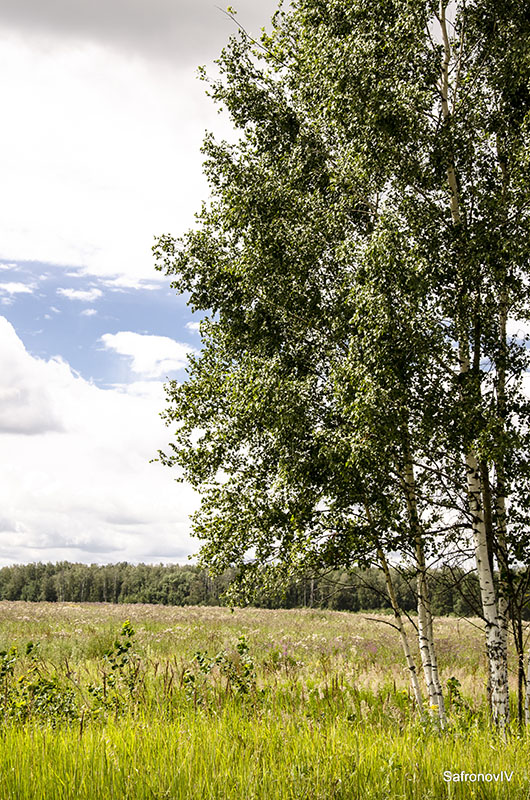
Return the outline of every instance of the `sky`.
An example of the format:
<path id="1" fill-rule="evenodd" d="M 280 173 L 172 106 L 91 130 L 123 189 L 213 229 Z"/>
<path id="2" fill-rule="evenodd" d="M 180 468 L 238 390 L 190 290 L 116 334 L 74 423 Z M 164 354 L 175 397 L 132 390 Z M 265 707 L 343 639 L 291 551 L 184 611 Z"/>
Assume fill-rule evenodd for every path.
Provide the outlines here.
<path id="1" fill-rule="evenodd" d="M 175 482 L 176 473 L 151 460 L 172 438 L 159 416 L 165 405 L 163 386 L 168 377 L 184 381 L 188 355 L 200 348 L 197 318 L 169 286 L 169 280 L 155 271 L 151 248 L 157 235 L 180 235 L 194 224 L 194 213 L 208 196 L 199 149 L 206 129 L 219 138 L 234 138 L 228 122 L 205 95 L 205 85 L 197 79 L 197 67 L 204 64 L 213 75 L 213 62 L 236 27 L 211 0 L 0 0 L 0 176 L 0 559 L 0 565 L 38 561 L 185 563 L 200 545 L 190 535 L 189 516 L 199 503 L 189 485 Z M 237 19 L 252 34 L 267 24 L 277 5 L 271 0 L 240 0 Z"/>

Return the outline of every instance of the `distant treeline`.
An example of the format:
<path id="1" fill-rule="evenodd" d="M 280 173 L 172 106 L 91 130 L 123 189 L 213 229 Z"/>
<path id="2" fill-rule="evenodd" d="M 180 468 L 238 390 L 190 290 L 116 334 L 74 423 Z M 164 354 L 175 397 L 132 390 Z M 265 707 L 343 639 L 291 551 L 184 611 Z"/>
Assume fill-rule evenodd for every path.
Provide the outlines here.
<path id="1" fill-rule="evenodd" d="M 54 564 L 35 563 L 2 567 L 0 571 L 0 600 L 132 603 L 149 603 L 171 605 L 222 605 L 224 593 L 235 574 L 229 571 L 220 577 L 212 578 L 204 571 L 192 565 L 155 565 L 120 563 L 101 566 L 66 562 Z M 390 609 L 382 573 L 375 568 L 333 572 L 294 581 L 282 591 L 264 591 L 255 597 L 255 606 L 270 608 L 314 607 L 358 611 Z M 440 570 L 431 572 L 432 608 L 435 615 L 457 614 L 463 616 L 475 615 L 478 610 L 478 592 L 476 576 L 457 570 Z M 394 582 L 399 603 L 405 611 L 413 611 L 416 606 L 413 575 L 394 570 Z"/>

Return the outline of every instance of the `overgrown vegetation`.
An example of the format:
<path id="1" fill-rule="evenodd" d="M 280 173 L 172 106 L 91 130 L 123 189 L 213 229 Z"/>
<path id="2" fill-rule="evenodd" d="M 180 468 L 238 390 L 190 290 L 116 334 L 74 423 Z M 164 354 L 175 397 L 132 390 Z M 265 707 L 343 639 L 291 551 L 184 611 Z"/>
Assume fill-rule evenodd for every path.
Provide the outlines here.
<path id="1" fill-rule="evenodd" d="M 530 742 L 514 725 L 507 744 L 491 731 L 482 697 L 487 672 L 480 631 L 470 622 L 442 618 L 435 623 L 440 643 L 440 666 L 447 693 L 449 728 L 443 732 L 430 720 L 419 721 L 399 656 L 399 640 L 386 619 L 322 610 L 272 610 L 130 605 L 27 604 L 18 602 L 0 605 L 0 736 L 0 797 L 21 799 L 171 798 L 224 800 L 318 798 L 322 800 L 469 797 L 477 796 L 472 784 L 447 784 L 443 777 L 445 770 L 513 774 L 510 783 L 482 784 L 480 797 L 526 798 Z"/>

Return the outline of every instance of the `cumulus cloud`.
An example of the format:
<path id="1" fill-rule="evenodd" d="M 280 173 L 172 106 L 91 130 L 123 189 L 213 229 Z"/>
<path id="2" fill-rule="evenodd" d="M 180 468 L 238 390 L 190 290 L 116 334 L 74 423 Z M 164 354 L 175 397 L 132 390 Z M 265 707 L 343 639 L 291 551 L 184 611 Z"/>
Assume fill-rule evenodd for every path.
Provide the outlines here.
<path id="1" fill-rule="evenodd" d="M 8 282 L 0 284 L 0 292 L 10 294 L 29 293 L 33 293 L 35 288 L 35 284 L 26 284 L 18 282 Z"/>
<path id="2" fill-rule="evenodd" d="M 102 296 L 102 292 L 99 288 L 94 288 L 87 290 L 77 290 L 69 288 L 57 288 L 57 294 L 61 295 L 70 300 L 78 300 L 84 302 L 91 302 Z"/>
<path id="3" fill-rule="evenodd" d="M 198 322 L 187 322 L 185 326 L 187 329 L 195 333 L 199 333 L 200 331 L 200 323 Z"/>
<path id="4" fill-rule="evenodd" d="M 164 405 L 165 399 L 164 385 L 160 381 L 152 380 L 147 380 L 143 381 L 135 381 L 128 383 L 123 383 L 113 384 L 112 388 L 120 392 L 133 396 L 148 397 L 157 402 L 160 408 Z"/>
<path id="5" fill-rule="evenodd" d="M 18 282 L 7 282 L 0 285 L 0 303 L 5 306 L 14 304 L 14 299 L 17 294 L 31 294 L 36 287 L 35 283 L 30 285 Z"/>
<path id="6" fill-rule="evenodd" d="M 217 7 L 213 0 L 4 0 L 0 4 L 0 105 L 8 122 L 2 127 L 0 217 L 2 221 L 0 257 L 8 261 L 23 260 L 82 268 L 84 273 L 121 281 L 117 286 L 146 288 L 145 281 L 157 286 L 164 278 L 154 276 L 151 248 L 154 236 L 170 231 L 177 234 L 194 224 L 194 214 L 209 191 L 202 169 L 201 143 L 206 129 L 215 130 L 217 137 L 235 137 L 225 114 L 220 116 L 195 75 L 198 64 L 212 64 L 236 26 Z M 237 17 L 250 31 L 266 23 L 276 4 L 275 0 L 246 0 Z"/>
<path id="7" fill-rule="evenodd" d="M 58 358 L 48 362 L 33 358 L 27 353 L 22 342 L 17 336 L 12 326 L 4 317 L 0 317 L 0 337 L 2 344 L 0 351 L 0 433 L 31 435 L 41 434 L 46 432 L 63 430 L 63 425 L 46 384 L 45 376 L 52 375 L 56 383 L 63 381 L 70 369 Z"/>
<path id="8" fill-rule="evenodd" d="M 170 436 L 158 415 L 163 406 L 163 386 L 157 382 L 158 392 L 132 393 L 115 389 L 103 390 L 74 374 L 65 362 L 54 360 L 44 361 L 29 354 L 9 323 L 0 316 L 1 355 L 0 369 L 0 457 L 4 466 L 0 491 L 0 558 L 2 562 L 61 559 L 103 562 L 111 560 L 163 560 L 174 558 L 176 550 L 184 556 L 195 549 L 188 533 L 188 516 L 197 503 L 192 488 L 174 483 L 172 472 L 157 463 L 149 463 L 159 449 L 164 449 Z"/>
<path id="9" fill-rule="evenodd" d="M 47 262 L 57 265 L 82 267 L 82 273 L 118 280 L 117 287 L 160 285 L 153 269 L 152 245 L 155 234 L 185 229 L 193 223 L 193 214 L 208 191 L 202 172 L 200 146 L 206 128 L 215 128 L 223 135 L 230 130 L 207 99 L 192 70 L 185 74 L 164 71 L 92 45 L 73 49 L 49 48 L 43 52 L 29 43 L 3 39 L 0 31 L 0 104 L 11 121 L 2 130 L 0 216 L 3 221 L 0 258 Z"/>
<path id="10" fill-rule="evenodd" d="M 92 308 L 87 308 L 89 309 L 84 309 L 81 313 L 82 316 L 86 316 L 88 317 L 96 315 L 98 313 L 96 309 Z"/>
<path id="11" fill-rule="evenodd" d="M 163 377 L 170 372 L 183 368 L 186 364 L 188 353 L 193 352 L 193 348 L 186 344 L 180 343 L 168 337 L 155 335 L 141 334 L 129 331 L 122 331 L 115 334 L 106 333 L 101 337 L 101 341 L 106 349 L 114 351 L 131 359 L 131 369 L 136 373 L 149 378 Z"/>

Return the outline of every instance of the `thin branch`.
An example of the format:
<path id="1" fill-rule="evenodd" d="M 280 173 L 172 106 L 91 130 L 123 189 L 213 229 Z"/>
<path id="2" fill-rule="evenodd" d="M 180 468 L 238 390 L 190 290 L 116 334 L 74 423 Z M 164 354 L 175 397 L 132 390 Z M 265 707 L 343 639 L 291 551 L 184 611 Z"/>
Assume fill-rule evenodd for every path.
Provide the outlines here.
<path id="1" fill-rule="evenodd" d="M 399 632 L 399 630 L 398 626 L 391 622 L 387 620 L 379 618 L 365 617 L 363 617 L 364 620 L 377 622 L 388 625 L 393 628 Z"/>
<path id="2" fill-rule="evenodd" d="M 287 68 L 287 64 L 276 55 L 269 50 L 261 43 L 251 36 L 241 23 L 238 21 L 233 13 L 218 6 L 214 6 L 236 24 L 250 42 L 261 49 L 266 55 L 273 58 L 278 63 Z"/>

